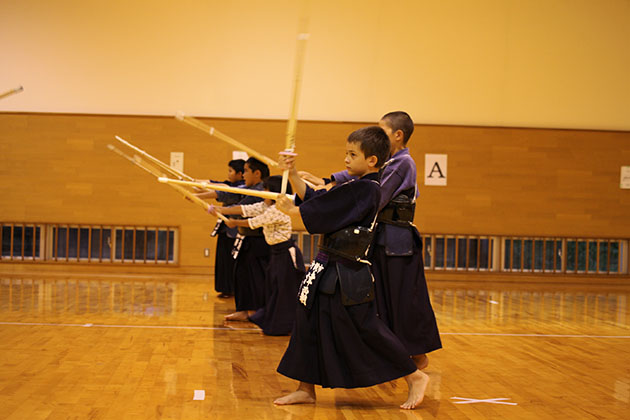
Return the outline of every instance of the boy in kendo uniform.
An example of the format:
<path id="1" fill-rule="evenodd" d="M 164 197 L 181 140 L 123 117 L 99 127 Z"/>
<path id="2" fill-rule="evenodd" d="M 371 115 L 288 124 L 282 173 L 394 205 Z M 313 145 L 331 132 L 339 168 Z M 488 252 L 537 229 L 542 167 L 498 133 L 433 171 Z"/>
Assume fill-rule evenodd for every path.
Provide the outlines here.
<path id="1" fill-rule="evenodd" d="M 406 348 L 377 315 L 374 300 L 373 280 L 366 256 L 372 237 L 380 199 L 378 171 L 389 155 L 389 139 L 381 127 L 366 127 L 350 134 L 347 141 L 345 163 L 349 173 L 359 178 L 334 187 L 328 191 L 311 189 L 301 180 L 294 166 L 294 158 L 288 155 L 283 158 L 284 168 L 290 170 L 289 178 L 296 194 L 296 206 L 285 197 L 279 197 L 276 204 L 280 210 L 300 217 L 309 232 L 323 234 L 318 254 L 300 285 L 296 323 L 291 335 L 289 345 L 278 367 L 278 372 L 300 382 L 297 390 L 273 402 L 279 405 L 315 402 L 315 384 L 332 388 L 349 388 L 366 387 L 404 377 L 409 385 L 407 400 L 399 407 L 406 409 L 415 408 L 423 399 L 429 377 L 417 369 Z"/>
<path id="2" fill-rule="evenodd" d="M 225 320 L 232 321 L 247 321 L 249 316 L 264 305 L 265 297 L 265 275 L 269 261 L 270 249 L 263 236 L 262 228 L 254 229 L 247 227 L 238 227 L 238 233 L 235 240 L 232 254 L 235 260 L 234 273 L 234 292 L 236 312 L 225 316 Z M 269 170 L 267 165 L 254 157 L 250 157 L 245 163 L 244 167 L 243 178 L 245 182 L 245 188 L 263 191 L 263 179 L 269 177 Z M 252 204 L 262 201 L 262 198 L 248 195 L 242 195 L 239 201 L 234 204 L 238 206 Z M 218 194 L 217 190 L 205 193 L 207 198 L 216 198 Z"/>
<path id="3" fill-rule="evenodd" d="M 424 272 L 422 239 L 413 222 L 417 192 L 417 172 L 415 163 L 410 154 L 407 145 L 415 127 L 410 116 L 401 110 L 385 114 L 378 123 L 390 140 L 390 158 L 383 168 L 380 182 L 381 188 L 381 196 L 374 243 L 370 251 L 370 259 L 375 280 L 377 309 L 379 316 L 389 327 L 406 347 L 419 369 L 423 369 L 429 364 L 426 354 L 442 347 L 435 315 L 430 300 Z M 331 179 L 337 183 L 344 182 L 352 178 L 346 170 L 332 175 Z"/>
<path id="4" fill-rule="evenodd" d="M 214 278 L 215 286 L 215 291 L 219 293 L 218 297 L 223 298 L 227 298 L 234 295 L 234 259 L 231 252 L 233 247 L 237 232 L 237 228 L 230 228 L 219 218 L 210 236 L 216 236 L 217 240 L 215 258 L 215 274 Z M 234 187 L 238 187 L 244 185 L 243 174 L 245 161 L 242 159 L 235 159 L 228 162 L 228 179 L 223 184 Z M 224 206 L 227 207 L 234 205 L 244 197 L 242 195 L 218 191 L 213 191 L 208 193 L 200 193 L 195 195 L 201 198 L 214 198 Z M 210 180 L 211 184 L 218 181 Z"/>
<path id="5" fill-rule="evenodd" d="M 300 250 L 295 244 L 291 237 L 292 231 L 292 224 L 290 216 L 278 210 L 273 200 L 269 199 L 252 204 L 235 206 L 228 208 L 213 208 L 209 211 L 215 214 L 215 210 L 225 215 L 240 215 L 248 218 L 242 220 L 230 219 L 225 223 L 229 226 L 248 227 L 254 229 L 262 227 L 265 239 L 270 247 L 270 258 L 266 275 L 265 304 L 253 314 L 249 316 L 249 320 L 259 326 L 265 335 L 287 335 L 291 332 L 295 318 L 298 286 L 305 273 L 303 258 Z M 269 176 L 263 182 L 265 191 L 280 193 L 281 189 L 282 176 Z M 287 193 L 291 195 L 291 186 L 287 185 Z"/>

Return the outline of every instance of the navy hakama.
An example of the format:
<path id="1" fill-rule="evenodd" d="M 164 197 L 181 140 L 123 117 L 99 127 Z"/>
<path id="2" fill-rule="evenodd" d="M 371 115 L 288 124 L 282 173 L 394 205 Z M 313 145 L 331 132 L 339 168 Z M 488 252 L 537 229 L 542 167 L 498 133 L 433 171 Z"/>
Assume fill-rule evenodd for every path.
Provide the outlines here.
<path id="1" fill-rule="evenodd" d="M 264 307 L 260 308 L 256 313 L 249 317 L 250 321 L 258 325 L 266 335 L 287 335 L 291 333 L 295 319 L 298 288 L 305 271 L 303 259 L 301 252 L 295 245 L 293 239 L 270 246 L 271 253 L 266 278 L 266 298 Z"/>
<path id="2" fill-rule="evenodd" d="M 302 305 L 298 305 L 295 328 L 292 333 L 289 345 L 277 369 L 279 373 L 296 380 L 331 388 L 349 388 L 366 387 L 393 380 L 413 373 L 417 369 L 406 349 L 386 325 L 377 317 L 374 301 L 345 307 L 341 302 L 341 295 L 338 283 L 334 294 L 318 293 L 312 307 L 308 309 Z"/>
<path id="3" fill-rule="evenodd" d="M 234 277 L 235 289 L 234 291 L 236 312 L 256 310 L 260 308 L 264 305 L 265 295 L 265 280 L 267 269 L 269 262 L 269 246 L 265 240 L 261 229 L 253 230 L 246 228 L 239 228 L 239 232 L 247 232 L 247 236 L 243 238 L 239 248 L 234 268 Z M 262 198 L 251 196 L 243 196 L 241 200 L 234 205 L 247 205 L 256 203 L 262 201 Z M 262 191 L 263 189 L 263 182 L 245 188 Z"/>
<path id="4" fill-rule="evenodd" d="M 235 299 L 236 311 L 241 311 L 256 310 L 264 306 L 266 274 L 269 263 L 269 246 L 262 235 L 260 236 L 246 236 L 243 240 L 235 264 L 234 272 L 235 286 Z"/>
<path id="5" fill-rule="evenodd" d="M 419 234 L 414 227 L 405 228 L 409 233 L 413 233 L 412 255 L 406 256 L 391 256 L 386 254 L 386 247 L 378 244 L 380 235 L 385 234 L 379 225 L 376 242 L 372 249 L 371 261 L 375 284 L 376 301 L 379 317 L 383 320 L 406 347 L 409 355 L 416 355 L 423 354 L 442 348 L 437 324 L 430 300 L 424 273 L 422 251 L 422 242 Z"/>
<path id="6" fill-rule="evenodd" d="M 211 236 L 216 236 L 217 240 L 215 256 L 215 291 L 225 295 L 234 295 L 234 259 L 232 256 L 232 251 L 237 231 L 235 228 L 229 228 L 219 219 Z M 242 195 L 222 192 L 217 192 L 217 201 L 221 202 L 223 206 L 231 206 L 237 203 L 242 199 Z M 229 181 L 222 181 L 227 185 L 237 187 L 244 185 L 244 181 L 238 181 L 233 183 Z M 217 183 L 218 181 L 210 180 L 210 182 Z"/>
<path id="7" fill-rule="evenodd" d="M 219 232 L 217 235 L 217 240 L 215 262 L 215 289 L 216 291 L 225 295 L 234 295 L 234 259 L 232 256 L 232 247 L 233 249 L 235 239 L 233 237 L 229 237 L 226 232 Z"/>

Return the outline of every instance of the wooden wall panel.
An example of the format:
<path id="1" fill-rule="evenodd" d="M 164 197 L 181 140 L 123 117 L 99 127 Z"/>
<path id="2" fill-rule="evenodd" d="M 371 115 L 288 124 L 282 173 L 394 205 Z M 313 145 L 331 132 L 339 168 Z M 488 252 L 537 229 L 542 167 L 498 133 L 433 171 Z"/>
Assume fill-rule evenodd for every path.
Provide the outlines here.
<path id="1" fill-rule="evenodd" d="M 629 237 L 630 190 L 620 190 L 620 166 L 630 164 L 630 133 L 623 132 L 431 126 L 418 126 L 413 137 L 412 153 L 421 167 L 424 153 L 448 153 L 448 187 L 421 186 L 417 223 L 426 231 L 480 234 L 491 234 Z"/>
<path id="2" fill-rule="evenodd" d="M 418 126 L 410 143 L 411 152 L 418 165 L 420 194 L 415 222 L 423 232 L 446 233 L 630 237 L 630 190 L 619 190 L 620 165 L 630 165 L 630 132 L 618 132 L 439 126 Z M 184 152 L 185 172 L 194 177 L 224 179 L 233 148 L 170 117 L 119 116 L 0 113 L 0 220 L 8 222 L 42 222 L 110 224 L 167 225 L 181 227 L 181 257 L 179 271 L 206 273 L 213 259 L 214 240 L 208 237 L 215 220 L 195 205 L 185 201 L 174 191 L 108 150 L 107 143 L 118 145 L 113 135 L 119 135 L 167 163 L 170 151 Z M 299 122 L 297 137 L 300 168 L 324 176 L 342 168 L 345 137 L 364 123 Z M 285 121 L 204 119 L 219 130 L 274 158 L 284 143 Z M 429 187 L 423 185 L 424 153 L 448 153 L 448 187 Z M 204 248 L 211 248 L 211 257 L 203 257 Z"/>

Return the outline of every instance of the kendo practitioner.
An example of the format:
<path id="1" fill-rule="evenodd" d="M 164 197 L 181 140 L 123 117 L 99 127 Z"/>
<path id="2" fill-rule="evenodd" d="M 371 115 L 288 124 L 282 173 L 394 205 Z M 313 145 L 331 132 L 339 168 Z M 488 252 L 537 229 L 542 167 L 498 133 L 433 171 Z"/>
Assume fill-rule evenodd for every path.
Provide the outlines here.
<path id="1" fill-rule="evenodd" d="M 237 229 L 226 226 L 222 219 L 218 219 L 211 236 L 216 236 L 217 240 L 214 271 L 215 271 L 215 290 L 218 294 L 218 298 L 228 298 L 234 295 L 234 259 L 231 253 L 237 233 Z M 245 161 L 242 159 L 229 160 L 228 167 L 228 179 L 222 182 L 223 184 L 234 187 L 239 187 L 244 185 L 243 174 Z M 222 206 L 227 207 L 234 205 L 242 199 L 243 195 L 218 191 L 214 191 L 207 193 L 200 193 L 195 195 L 201 198 L 213 198 L 222 203 Z M 217 181 L 210 180 L 211 184 Z"/>
<path id="2" fill-rule="evenodd" d="M 270 249 L 264 238 L 262 228 L 254 229 L 247 227 L 238 227 L 238 232 L 233 250 L 233 255 L 235 259 L 234 277 L 235 281 L 235 301 L 236 311 L 224 317 L 229 321 L 247 321 L 249 316 L 264 305 L 266 276 L 267 268 L 269 263 Z M 264 189 L 262 180 L 270 175 L 268 165 L 251 156 L 245 163 L 243 175 L 247 188 L 258 190 Z M 247 205 L 262 201 L 261 197 L 245 196 L 236 205 Z"/>
<path id="3" fill-rule="evenodd" d="M 305 272 L 302 253 L 291 237 L 292 231 L 291 217 L 277 209 L 274 200 L 265 199 L 254 204 L 235 206 L 228 208 L 212 208 L 211 213 L 217 211 L 225 215 L 241 215 L 248 218 L 242 220 L 230 219 L 225 223 L 229 226 L 247 227 L 254 229 L 262 227 L 265 240 L 270 247 L 270 258 L 266 275 L 265 304 L 253 314 L 249 316 L 249 320 L 259 326 L 265 335 L 288 335 L 292 330 L 296 311 L 298 287 Z M 282 176 L 270 176 L 263 180 L 264 190 L 277 193 L 281 192 Z M 291 195 L 291 186 L 287 185 L 287 193 Z"/>
<path id="4" fill-rule="evenodd" d="M 264 305 L 265 293 L 265 276 L 269 261 L 270 249 L 263 236 L 262 228 L 254 229 L 247 227 L 239 227 L 231 254 L 235 260 L 234 271 L 234 292 L 236 311 L 224 317 L 226 321 L 247 321 L 249 316 Z M 269 176 L 269 169 L 267 165 L 254 157 L 250 157 L 244 164 L 243 178 L 245 183 L 245 188 L 263 191 L 263 179 Z M 262 201 L 262 198 L 243 194 L 235 205 L 247 205 Z M 209 191 L 207 196 L 215 199 L 218 195 L 218 191 Z"/>
<path id="5" fill-rule="evenodd" d="M 386 132 L 390 141 L 390 158 L 383 168 L 380 182 L 381 194 L 375 239 L 369 258 L 375 279 L 377 311 L 380 317 L 390 328 L 407 348 L 418 368 L 423 370 L 429 364 L 426 354 L 442 347 L 435 315 L 430 300 L 424 272 L 422 239 L 413 222 L 417 192 L 417 172 L 415 163 L 410 155 L 407 144 L 414 130 L 413 121 L 406 112 L 396 111 L 384 115 L 379 122 L 379 126 Z M 346 181 L 351 178 L 347 171 L 334 173 L 331 177 L 337 183 Z"/>
<path id="6" fill-rule="evenodd" d="M 278 372 L 300 382 L 297 390 L 273 402 L 279 405 L 315 402 L 315 384 L 331 388 L 349 388 L 366 387 L 404 377 L 409 385 L 408 398 L 400 407 L 409 410 L 420 404 L 430 378 L 417 369 L 406 348 L 377 315 L 374 299 L 373 281 L 366 255 L 371 242 L 380 198 L 378 171 L 389 155 L 390 141 L 382 128 L 373 126 L 360 129 L 350 134 L 346 146 L 345 166 L 350 174 L 359 178 L 334 187 L 329 191 L 311 189 L 303 182 L 295 168 L 293 156 L 285 156 L 281 159 L 296 194 L 297 207 L 285 197 L 279 197 L 276 205 L 281 210 L 300 217 L 309 233 L 323 234 L 318 254 L 300 285 L 296 323 L 287 349 L 278 367 Z"/>

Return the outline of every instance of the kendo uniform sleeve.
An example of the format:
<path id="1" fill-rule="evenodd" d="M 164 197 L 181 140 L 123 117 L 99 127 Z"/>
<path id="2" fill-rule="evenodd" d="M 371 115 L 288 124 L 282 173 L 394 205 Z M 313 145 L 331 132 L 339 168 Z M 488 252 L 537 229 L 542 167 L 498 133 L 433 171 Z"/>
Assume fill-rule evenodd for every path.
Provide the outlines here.
<path id="1" fill-rule="evenodd" d="M 319 191 L 307 190 L 306 199 L 299 207 L 301 217 L 307 230 L 311 233 L 331 233 L 352 225 L 360 224 L 370 226 L 370 217 L 374 218 L 375 211 L 375 203 L 380 199 L 378 184 L 370 181 L 353 181 L 334 188 L 329 191 Z"/>
<path id="2" fill-rule="evenodd" d="M 331 177 L 331 181 L 335 182 L 339 185 L 348 181 L 358 179 L 356 176 L 352 176 L 347 172 L 349 171 L 345 170 L 343 171 L 337 172 L 332 174 Z"/>
<path id="3" fill-rule="evenodd" d="M 257 203 L 246 205 L 241 205 L 241 208 L 243 217 L 255 217 L 260 215 L 264 213 L 269 207 L 263 202 L 257 202 Z"/>
<path id="4" fill-rule="evenodd" d="M 379 211 L 383 209 L 392 199 L 405 190 L 416 187 L 416 182 L 417 173 L 415 165 L 408 153 L 402 154 L 399 151 L 396 156 L 385 166 L 380 180 L 381 190 L 381 197 L 379 205 Z"/>

